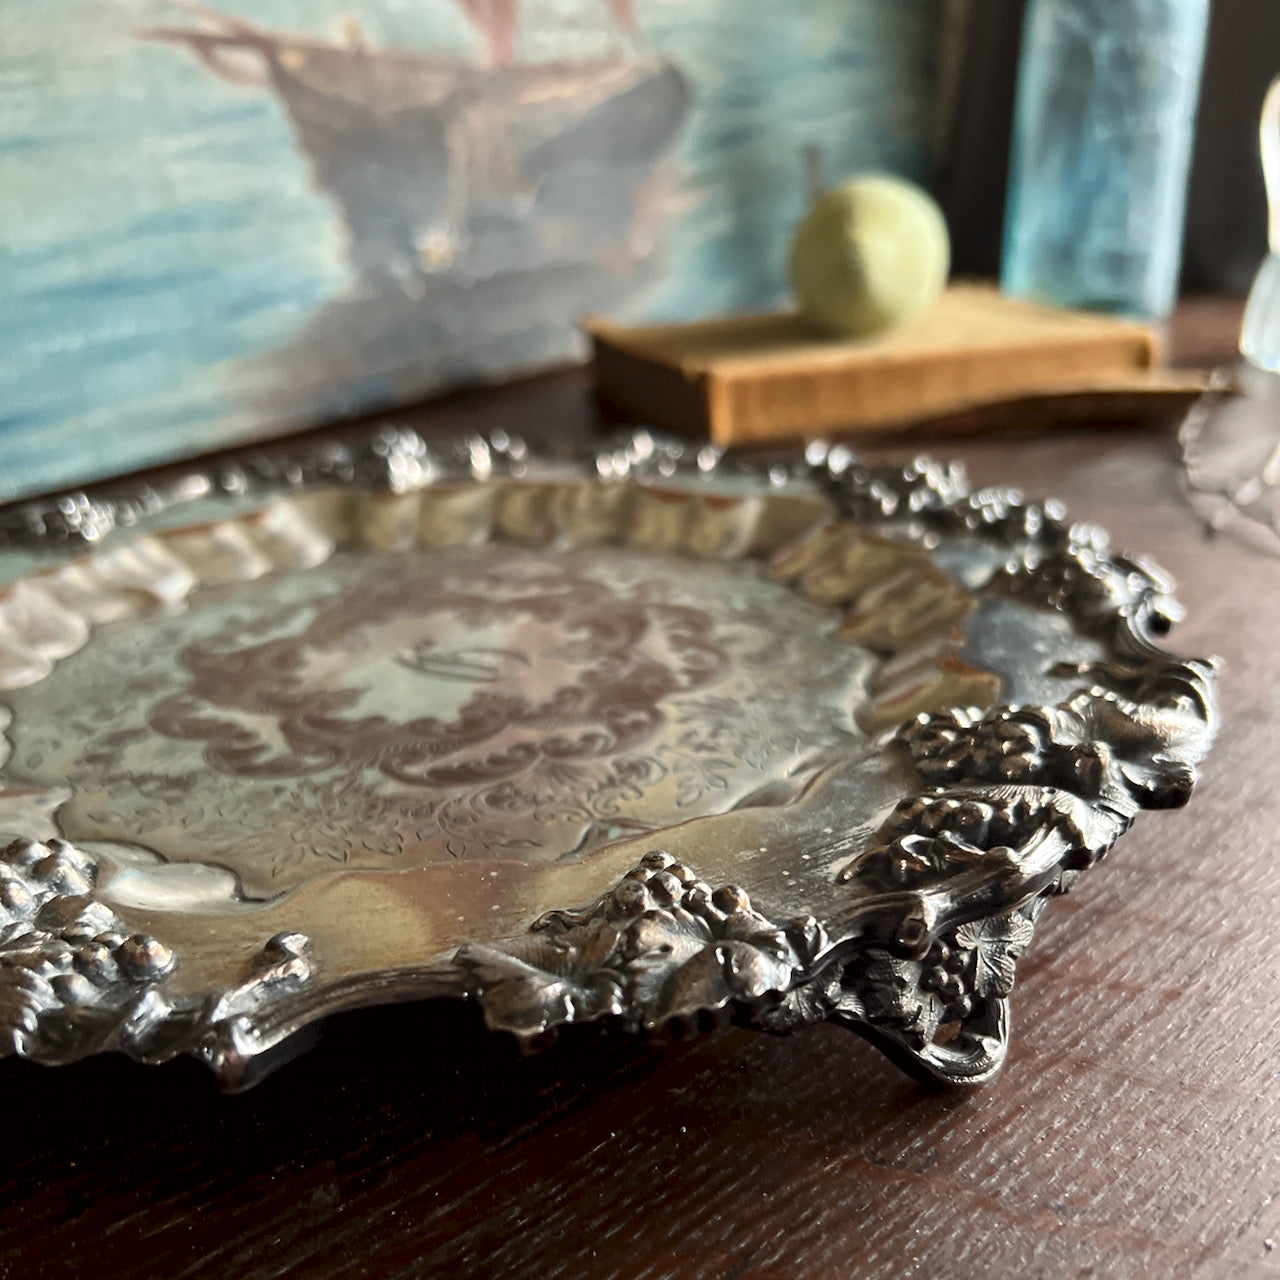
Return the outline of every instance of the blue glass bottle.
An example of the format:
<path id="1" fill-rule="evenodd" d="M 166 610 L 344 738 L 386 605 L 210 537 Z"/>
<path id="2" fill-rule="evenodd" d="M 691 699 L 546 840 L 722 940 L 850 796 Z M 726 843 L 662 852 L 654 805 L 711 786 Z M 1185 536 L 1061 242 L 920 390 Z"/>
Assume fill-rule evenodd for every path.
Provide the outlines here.
<path id="1" fill-rule="evenodd" d="M 1025 22 L 1011 158 L 1001 282 L 1006 293 L 1033 300 L 1153 318 L 1167 316 L 1175 300 L 1181 258 L 1186 189 L 1210 0 L 1030 0 Z"/>

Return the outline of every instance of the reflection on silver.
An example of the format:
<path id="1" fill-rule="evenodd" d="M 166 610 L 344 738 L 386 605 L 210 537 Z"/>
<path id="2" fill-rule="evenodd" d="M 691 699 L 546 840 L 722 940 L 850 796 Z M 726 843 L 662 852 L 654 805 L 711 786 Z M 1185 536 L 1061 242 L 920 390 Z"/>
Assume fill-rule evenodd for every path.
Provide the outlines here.
<path id="1" fill-rule="evenodd" d="M 959 470 L 927 462 L 870 470 L 843 448 L 764 470 L 639 433 L 590 458 L 543 460 L 507 436 L 436 444 L 383 432 L 361 447 L 249 458 L 203 486 L 18 508 L 0 515 L 0 546 L 13 580 L 0 602 L 0 683 L 7 708 L 0 827 L 15 836 L 0 858 L 0 1025 L 8 1051 L 55 1063 L 114 1048 L 149 1062 L 194 1052 L 232 1086 L 251 1082 L 264 1053 L 316 1018 L 358 1004 L 449 994 L 478 1001 L 491 1025 L 536 1043 L 563 1024 L 610 1017 L 636 1033 L 728 1017 L 776 1032 L 830 1018 L 872 1039 L 906 1066 L 959 1083 L 987 1079 L 1004 1058 L 1014 966 L 1044 905 L 1108 850 L 1141 808 L 1183 804 L 1215 725 L 1212 664 L 1173 660 L 1155 645 L 1179 614 L 1167 578 L 1149 561 L 1111 554 L 1104 533 L 1006 489 L 970 493 Z M 405 487 L 401 451 L 417 458 L 422 485 Z"/>

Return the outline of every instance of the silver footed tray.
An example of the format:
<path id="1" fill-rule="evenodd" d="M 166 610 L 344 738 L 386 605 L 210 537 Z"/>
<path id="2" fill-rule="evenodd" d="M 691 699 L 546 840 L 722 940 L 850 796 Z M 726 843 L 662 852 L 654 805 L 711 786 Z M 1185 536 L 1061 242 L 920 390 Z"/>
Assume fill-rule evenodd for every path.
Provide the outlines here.
<path id="1" fill-rule="evenodd" d="M 250 1083 L 307 1024 L 353 1006 L 445 996 L 476 1002 L 491 1027 L 536 1045 L 564 1024 L 605 1020 L 639 1034 L 731 1021 L 778 1033 L 830 1019 L 864 1035 L 909 1069 L 961 1084 L 989 1079 L 1005 1057 L 1013 973 L 1045 905 L 1108 852 L 1141 809 L 1183 805 L 1215 727 L 1212 663 L 1174 659 L 1156 645 L 1178 615 L 1167 577 L 1149 561 L 1110 553 L 1105 533 L 1006 488 L 970 492 L 959 469 L 921 460 L 901 468 L 868 468 L 841 446 L 766 466 L 636 434 L 592 457 L 537 457 L 505 434 L 428 445 L 411 433 L 381 430 L 362 444 L 269 455 L 96 499 L 77 496 L 0 512 L 0 715 L 0 1051 L 55 1065 L 111 1049 L 151 1063 L 185 1052 L 205 1060 L 229 1088 Z"/>

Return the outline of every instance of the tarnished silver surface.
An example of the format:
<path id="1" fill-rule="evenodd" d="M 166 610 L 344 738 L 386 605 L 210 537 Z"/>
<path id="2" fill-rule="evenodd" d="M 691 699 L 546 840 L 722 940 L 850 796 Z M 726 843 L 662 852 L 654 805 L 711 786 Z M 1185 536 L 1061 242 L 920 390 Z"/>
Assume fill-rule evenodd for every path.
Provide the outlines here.
<path id="1" fill-rule="evenodd" d="M 841 447 L 765 468 L 637 434 L 590 458 L 540 459 L 503 434 L 428 446 L 411 433 L 379 432 L 364 445 L 269 456 L 156 489 L 30 505 L 0 513 L 0 667 L 5 739 L 0 804 L 0 1038 L 4 1051 L 55 1064 L 111 1048 L 149 1062 L 192 1052 L 237 1087 L 303 1026 L 344 1007 L 449 994 L 478 1002 L 491 1026 L 535 1044 L 563 1024 L 609 1018 L 638 1033 L 729 1019 L 776 1032 L 829 1018 L 868 1036 L 908 1068 L 966 1084 L 989 1078 L 1005 1056 L 1013 971 L 1044 905 L 1110 849 L 1141 808 L 1182 805 L 1215 726 L 1212 664 L 1174 659 L 1155 645 L 1178 615 L 1167 578 L 1148 561 L 1110 554 L 1104 533 L 1007 489 L 969 492 L 960 471 L 922 460 L 904 468 L 868 469 Z"/>

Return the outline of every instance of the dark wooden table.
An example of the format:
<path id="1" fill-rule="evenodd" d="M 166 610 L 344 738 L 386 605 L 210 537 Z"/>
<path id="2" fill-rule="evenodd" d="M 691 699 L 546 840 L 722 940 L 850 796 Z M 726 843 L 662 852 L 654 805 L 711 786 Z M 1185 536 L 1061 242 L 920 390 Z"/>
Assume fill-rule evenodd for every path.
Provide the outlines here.
<path id="1" fill-rule="evenodd" d="M 1172 436 L 1078 432 L 1054 437 L 991 439 L 939 446 L 965 460 L 976 483 L 1011 482 L 1066 498 L 1077 516 L 1103 522 L 1123 545 L 1155 554 L 1179 578 L 1189 617 L 1177 640 L 1186 652 L 1222 654 L 1224 729 L 1188 811 L 1145 817 L 1106 863 L 1048 912 L 1019 974 L 1013 1054 L 994 1084 L 963 1095 L 921 1091 L 855 1036 L 827 1027 L 782 1040 L 735 1032 L 669 1049 L 573 1036 L 540 1057 L 522 1060 L 488 1039 L 465 1009 L 403 1007 L 335 1020 L 319 1045 L 244 1096 L 220 1096 L 200 1067 L 186 1061 L 155 1069 L 104 1059 L 53 1071 L 11 1061 L 0 1066 L 4 1134 L 0 1170 L 0 1280 L 52 1277 L 493 1277 L 502 1280 L 791 1280 L 809 1277 L 1280 1277 L 1280 793 L 1280 562 L 1227 537 L 1208 540 L 1182 497 Z M 595 420 L 581 380 L 561 377 L 417 411 L 412 420 L 425 431 L 463 424 L 586 434 Z M 1181 314 L 1178 348 L 1199 360 L 1226 350 L 1239 311 L 1209 304 Z"/>

